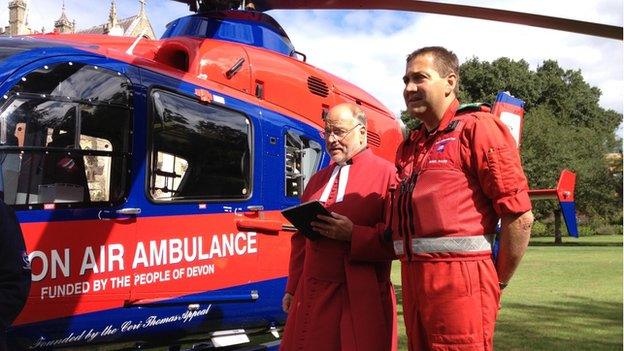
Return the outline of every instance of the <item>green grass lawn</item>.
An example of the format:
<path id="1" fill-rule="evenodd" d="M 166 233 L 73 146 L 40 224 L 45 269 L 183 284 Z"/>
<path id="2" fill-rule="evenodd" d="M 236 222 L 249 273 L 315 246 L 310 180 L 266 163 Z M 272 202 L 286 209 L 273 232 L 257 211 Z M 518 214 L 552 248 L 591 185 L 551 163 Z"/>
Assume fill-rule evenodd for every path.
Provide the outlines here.
<path id="1" fill-rule="evenodd" d="M 594 236 L 578 239 L 564 237 L 562 246 L 553 245 L 554 238 L 532 238 L 531 243 L 519 268 L 509 286 L 504 292 L 495 335 L 495 349 L 500 350 L 589 350 L 593 351 L 610 350 L 622 350 L 623 331 L 622 260 L 622 236 Z M 402 319 L 402 307 L 399 305 L 399 350 L 407 350 L 405 331 Z M 394 261 L 392 276 L 398 295 L 400 292 L 400 264 Z"/>

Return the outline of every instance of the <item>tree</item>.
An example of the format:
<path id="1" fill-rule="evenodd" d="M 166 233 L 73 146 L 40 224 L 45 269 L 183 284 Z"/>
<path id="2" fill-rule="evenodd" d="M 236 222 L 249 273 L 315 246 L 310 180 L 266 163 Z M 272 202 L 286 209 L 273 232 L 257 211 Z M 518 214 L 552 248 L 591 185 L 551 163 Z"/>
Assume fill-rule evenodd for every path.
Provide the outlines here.
<path id="1" fill-rule="evenodd" d="M 529 65 L 525 60 L 513 61 L 507 58 L 500 58 L 490 64 L 489 62 L 480 62 L 475 57 L 462 64 L 460 68 L 460 89 L 459 100 L 465 102 L 493 102 L 496 96 L 499 91 L 508 91 L 511 95 L 522 97 L 527 103 L 526 109 L 531 109 L 536 101 L 539 97 L 540 91 L 536 77 L 536 73 L 529 70 Z"/>
<path id="2" fill-rule="evenodd" d="M 562 168 L 569 168 L 577 173 L 576 197 L 579 213 L 613 220 L 621 217 L 622 191 L 622 175 L 610 171 L 606 156 L 608 152 L 617 148 L 618 142 L 614 133 L 622 119 L 622 114 L 601 108 L 598 103 L 602 91 L 585 83 L 580 70 L 564 70 L 553 60 L 545 61 L 534 73 L 524 60 L 512 61 L 507 58 L 500 58 L 490 63 L 474 58 L 461 65 L 460 97 L 465 101 L 482 101 L 491 102 L 498 91 L 508 91 L 526 102 L 521 154 L 524 166 L 531 188 L 550 188 L 555 185 Z M 557 204 L 539 201 L 534 207 L 538 218 L 549 215 Z"/>
<path id="3" fill-rule="evenodd" d="M 421 123 L 421 121 L 417 119 L 413 118 L 410 117 L 409 113 L 405 110 L 403 110 L 400 117 L 406 126 L 407 129 L 411 131 L 412 130 L 416 129 Z"/>

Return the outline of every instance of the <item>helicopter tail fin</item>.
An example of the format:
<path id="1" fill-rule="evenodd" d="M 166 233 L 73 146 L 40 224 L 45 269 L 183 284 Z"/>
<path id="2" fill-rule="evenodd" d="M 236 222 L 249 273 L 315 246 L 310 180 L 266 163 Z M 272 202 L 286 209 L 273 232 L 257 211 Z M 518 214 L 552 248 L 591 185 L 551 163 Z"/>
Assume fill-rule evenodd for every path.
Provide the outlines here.
<path id="1" fill-rule="evenodd" d="M 492 106 L 492 113 L 500 119 L 509 129 L 516 142 L 517 147 L 520 148 L 524 114 L 524 101 L 513 96 L 509 92 L 499 91 Z"/>
<path id="2" fill-rule="evenodd" d="M 575 173 L 564 169 L 561 173 L 556 189 L 545 189 L 529 190 L 529 194 L 533 200 L 546 199 L 558 199 L 560 206 L 569 235 L 574 237 L 578 237 L 578 230 L 576 216 L 576 208 L 574 198 L 574 190 L 576 177 Z M 492 113 L 501 119 L 501 120 L 509 129 L 516 141 L 518 148 L 520 148 L 523 125 L 524 109 L 524 101 L 513 96 L 508 92 L 501 91 L 497 95 L 492 107 Z"/>
<path id="3" fill-rule="evenodd" d="M 564 169 L 561 173 L 559 180 L 555 189 L 541 189 L 529 190 L 529 194 L 532 200 L 553 199 L 557 199 L 559 202 L 561 210 L 567 229 L 569 235 L 578 238 L 578 229 L 576 215 L 576 209 L 574 195 L 574 191 L 576 178 L 576 174 L 570 170 Z"/>
<path id="4" fill-rule="evenodd" d="M 557 187 L 557 195 L 566 226 L 568 230 L 569 235 L 578 238 L 578 231 L 576 215 L 576 209 L 574 197 L 574 191 L 576 178 L 576 174 L 568 170 L 563 169 Z"/>

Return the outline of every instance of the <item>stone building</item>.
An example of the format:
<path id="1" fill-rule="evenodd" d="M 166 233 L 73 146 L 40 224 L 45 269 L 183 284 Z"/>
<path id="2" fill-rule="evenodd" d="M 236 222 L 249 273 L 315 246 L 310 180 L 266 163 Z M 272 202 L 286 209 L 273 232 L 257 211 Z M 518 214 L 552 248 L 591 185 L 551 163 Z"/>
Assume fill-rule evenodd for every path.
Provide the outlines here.
<path id="1" fill-rule="evenodd" d="M 67 15 L 64 1 L 62 5 L 60 18 L 54 21 L 54 31 L 61 33 L 96 34 L 105 34 L 119 36 L 130 36 L 135 37 L 141 35 L 150 39 L 155 39 L 155 34 L 146 11 L 146 0 L 139 0 L 139 10 L 138 14 L 124 19 L 118 19 L 116 5 L 114 0 L 112 0 L 110 6 L 108 19 L 106 23 L 86 29 L 78 29 L 75 19 L 70 21 Z M 0 29 L 0 35 L 26 35 L 46 32 L 43 28 L 39 31 L 32 30 L 28 24 L 28 0 L 9 0 L 9 25 Z"/>
<path id="2" fill-rule="evenodd" d="M 61 16 L 59 19 L 54 22 L 54 26 L 55 30 L 59 33 L 74 33 L 76 24 L 75 20 L 71 21 L 69 21 L 69 20 L 65 13 L 65 4 L 63 1 Z"/>
<path id="3" fill-rule="evenodd" d="M 119 36 L 128 36 L 135 37 L 140 35 L 150 39 L 155 39 L 155 34 L 146 12 L 146 0 L 139 0 L 140 6 L 138 14 L 118 21 L 115 1 L 113 0 L 110 7 L 108 21 L 109 22 L 83 30 L 78 30 L 77 33 L 88 34 L 105 34 Z"/>
<path id="4" fill-rule="evenodd" d="M 19 35 L 32 34 L 32 32 L 28 25 L 27 18 L 27 13 L 28 5 L 26 0 L 11 0 L 8 2 L 9 14 L 9 25 L 3 28 L 0 28 L 0 35 Z"/>

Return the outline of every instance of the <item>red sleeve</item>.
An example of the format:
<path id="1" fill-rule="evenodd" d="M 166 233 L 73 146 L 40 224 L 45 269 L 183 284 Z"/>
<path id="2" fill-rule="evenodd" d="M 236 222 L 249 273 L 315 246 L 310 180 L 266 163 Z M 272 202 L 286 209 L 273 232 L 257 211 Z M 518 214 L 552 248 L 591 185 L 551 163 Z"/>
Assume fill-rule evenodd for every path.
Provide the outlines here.
<path id="1" fill-rule="evenodd" d="M 475 118 L 466 120 L 467 125 L 462 136 L 462 155 L 464 163 L 468 166 L 469 172 L 476 175 L 483 191 L 488 198 L 492 200 L 494 209 L 499 216 L 522 213 L 531 210 L 531 203 L 528 194 L 528 184 L 522 168 L 518 150 L 513 137 L 506 126 L 496 117 L 488 113 L 478 113 Z"/>
<path id="2" fill-rule="evenodd" d="M 386 223 L 378 223 L 375 227 L 371 227 L 356 225 L 353 228 L 353 238 L 351 242 L 351 253 L 350 258 L 354 261 L 386 261 L 395 259 L 396 257 L 393 250 L 392 241 L 385 240 L 384 236 L 386 228 Z"/>
<path id="3" fill-rule="evenodd" d="M 381 217 L 385 220 L 372 227 L 356 225 L 354 223 L 350 254 L 351 260 L 362 261 L 384 261 L 396 259 L 391 241 L 385 237 L 386 228 L 388 228 L 389 217 L 391 206 L 390 192 L 387 190 L 396 185 L 396 171 L 395 167 L 391 166 L 386 169 L 383 186 L 382 198 L 384 202 L 384 212 Z"/>

